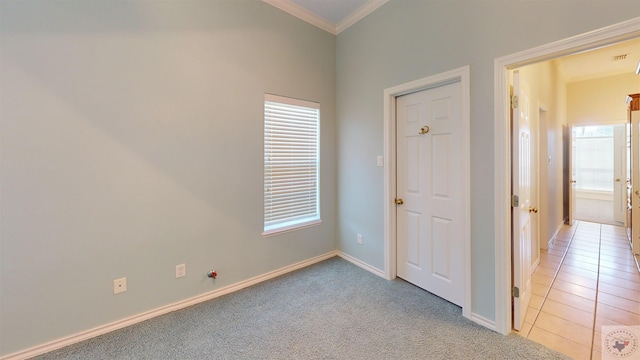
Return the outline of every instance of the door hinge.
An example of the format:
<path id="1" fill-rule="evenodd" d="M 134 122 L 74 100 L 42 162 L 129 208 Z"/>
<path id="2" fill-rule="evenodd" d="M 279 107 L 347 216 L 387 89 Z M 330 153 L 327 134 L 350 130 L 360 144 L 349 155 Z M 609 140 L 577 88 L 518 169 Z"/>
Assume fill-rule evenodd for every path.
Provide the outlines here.
<path id="1" fill-rule="evenodd" d="M 511 206 L 514 207 L 518 207 L 519 205 L 519 197 L 516 195 L 512 195 L 511 200 Z"/>
<path id="2" fill-rule="evenodd" d="M 518 298 L 519 298 L 519 288 L 517 287 L 513 287 L 512 291 L 513 297 Z"/>
<path id="3" fill-rule="evenodd" d="M 513 109 L 517 108 L 519 104 L 519 100 L 518 96 L 514 95 L 511 98 L 511 108 Z"/>

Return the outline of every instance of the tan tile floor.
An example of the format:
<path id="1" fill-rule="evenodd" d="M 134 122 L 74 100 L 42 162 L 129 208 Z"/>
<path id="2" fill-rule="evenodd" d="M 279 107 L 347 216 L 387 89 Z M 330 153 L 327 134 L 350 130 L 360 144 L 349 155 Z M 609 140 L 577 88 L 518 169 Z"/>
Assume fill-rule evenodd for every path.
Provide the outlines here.
<path id="1" fill-rule="evenodd" d="M 640 325 L 640 274 L 632 256 L 625 228 L 588 222 L 576 221 L 573 226 L 565 226 L 559 233 L 552 248 L 541 252 L 540 262 L 532 277 L 532 296 L 525 318 L 525 323 L 519 334 L 576 359 L 601 359 L 601 327 L 609 325 Z"/>

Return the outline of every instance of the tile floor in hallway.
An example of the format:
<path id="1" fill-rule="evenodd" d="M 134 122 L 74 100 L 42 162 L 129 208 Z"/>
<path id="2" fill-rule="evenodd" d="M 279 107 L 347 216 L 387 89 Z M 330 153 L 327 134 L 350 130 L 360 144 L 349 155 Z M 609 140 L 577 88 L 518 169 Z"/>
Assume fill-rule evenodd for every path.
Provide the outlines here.
<path id="1" fill-rule="evenodd" d="M 540 262 L 532 277 L 532 294 L 524 325 L 519 334 L 576 359 L 601 359 L 601 334 L 602 326 L 615 325 L 640 325 L 640 273 L 631 252 L 625 228 L 580 221 L 576 221 L 573 226 L 564 226 L 557 236 L 553 247 L 548 250 L 541 250 Z"/>

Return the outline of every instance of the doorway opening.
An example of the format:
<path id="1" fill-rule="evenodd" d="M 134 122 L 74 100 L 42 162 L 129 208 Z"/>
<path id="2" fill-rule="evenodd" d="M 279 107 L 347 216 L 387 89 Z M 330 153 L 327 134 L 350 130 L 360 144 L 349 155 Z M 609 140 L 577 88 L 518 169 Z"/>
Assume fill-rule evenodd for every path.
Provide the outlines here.
<path id="1" fill-rule="evenodd" d="M 574 162 L 575 186 L 574 190 L 575 202 L 574 219 L 584 221 L 617 226 L 625 226 L 627 198 L 626 192 L 629 181 L 630 168 L 627 154 L 630 150 L 627 139 L 625 123 L 619 125 L 602 125 L 574 126 L 572 130 Z"/>
<path id="2" fill-rule="evenodd" d="M 622 23 L 574 37 L 496 59 L 494 63 L 495 85 L 495 109 L 496 121 L 494 131 L 496 142 L 494 150 L 495 156 L 495 217 L 496 283 L 496 317 L 495 330 L 506 335 L 511 332 L 513 314 L 511 305 L 512 297 L 512 285 L 511 206 L 511 155 L 509 77 L 509 71 L 527 65 L 532 64 L 633 39 L 640 36 L 640 17 Z"/>

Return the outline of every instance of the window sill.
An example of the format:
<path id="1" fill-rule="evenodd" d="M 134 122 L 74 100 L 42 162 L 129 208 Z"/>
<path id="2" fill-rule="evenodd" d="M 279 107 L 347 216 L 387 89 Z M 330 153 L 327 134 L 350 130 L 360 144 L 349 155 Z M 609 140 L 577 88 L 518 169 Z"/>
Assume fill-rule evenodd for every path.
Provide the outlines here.
<path id="1" fill-rule="evenodd" d="M 288 226 L 284 226 L 268 230 L 265 230 L 262 234 L 263 237 L 269 237 L 306 228 L 312 227 L 320 224 L 323 221 L 320 219 L 316 219 L 311 221 L 290 225 Z"/>

